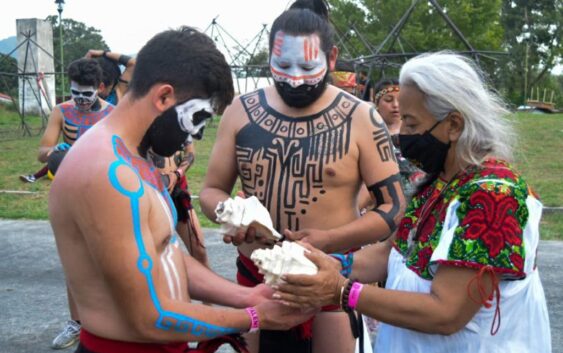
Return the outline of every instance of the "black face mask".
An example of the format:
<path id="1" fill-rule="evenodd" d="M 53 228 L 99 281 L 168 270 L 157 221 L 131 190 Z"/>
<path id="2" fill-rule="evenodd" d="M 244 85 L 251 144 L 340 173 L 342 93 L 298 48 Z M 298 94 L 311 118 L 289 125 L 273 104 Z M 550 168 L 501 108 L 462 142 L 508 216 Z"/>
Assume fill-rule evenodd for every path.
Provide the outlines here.
<path id="1" fill-rule="evenodd" d="M 450 145 L 451 144 L 442 142 L 432 135 L 431 131 L 442 121 L 438 121 L 433 127 L 422 134 L 404 135 L 399 133 L 399 143 L 402 156 L 409 160 L 416 166 L 429 174 L 436 174 L 443 171 L 445 162 Z"/>
<path id="2" fill-rule="evenodd" d="M 275 88 L 282 99 L 288 106 L 296 108 L 302 108 L 311 104 L 319 98 L 327 87 L 328 74 L 324 76 L 322 81 L 315 85 L 310 85 L 304 84 L 294 88 L 286 82 L 275 82 Z"/>
<path id="3" fill-rule="evenodd" d="M 186 131 L 185 133 L 180 126 L 178 118 L 178 114 L 175 105 L 165 111 L 153 121 L 143 138 L 139 147 L 139 153 L 146 158 L 146 153 L 150 147 L 157 154 L 164 157 L 168 157 L 181 150 L 189 135 Z"/>

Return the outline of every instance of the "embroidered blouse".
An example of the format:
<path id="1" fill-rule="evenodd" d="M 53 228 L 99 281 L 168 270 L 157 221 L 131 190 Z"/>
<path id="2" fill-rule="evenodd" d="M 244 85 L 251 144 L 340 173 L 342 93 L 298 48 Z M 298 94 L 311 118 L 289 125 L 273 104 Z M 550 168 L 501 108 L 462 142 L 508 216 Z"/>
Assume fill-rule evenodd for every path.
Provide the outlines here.
<path id="1" fill-rule="evenodd" d="M 449 182 L 438 179 L 413 197 L 398 228 L 395 243 L 390 255 L 386 287 L 390 289 L 424 293 L 430 293 L 432 280 L 439 266 L 455 266 L 479 270 L 484 267 L 500 275 L 500 299 L 497 306 L 502 311 L 497 334 L 492 334 L 492 325 L 495 318 L 496 302 L 490 307 L 483 306 L 469 323 L 457 333 L 447 336 L 427 334 L 383 324 L 380 328 L 374 350 L 381 352 L 551 352 L 550 328 L 545 298 L 536 265 L 536 254 L 539 241 L 539 223 L 541 216 L 542 204 L 520 175 L 516 173 L 508 163 L 498 160 L 488 159 L 480 166 L 470 168 L 457 175 Z"/>

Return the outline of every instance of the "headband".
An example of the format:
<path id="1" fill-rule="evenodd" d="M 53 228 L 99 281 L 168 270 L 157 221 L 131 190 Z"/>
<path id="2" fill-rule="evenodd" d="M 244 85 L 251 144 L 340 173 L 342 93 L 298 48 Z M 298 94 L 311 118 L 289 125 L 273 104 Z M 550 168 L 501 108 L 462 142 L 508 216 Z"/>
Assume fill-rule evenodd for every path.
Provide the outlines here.
<path id="1" fill-rule="evenodd" d="M 378 103 L 379 99 L 383 96 L 389 93 L 394 92 L 398 92 L 400 91 L 400 87 L 397 85 L 390 85 L 392 86 L 388 86 L 381 90 L 376 93 L 375 98 L 374 98 L 376 103 Z"/>

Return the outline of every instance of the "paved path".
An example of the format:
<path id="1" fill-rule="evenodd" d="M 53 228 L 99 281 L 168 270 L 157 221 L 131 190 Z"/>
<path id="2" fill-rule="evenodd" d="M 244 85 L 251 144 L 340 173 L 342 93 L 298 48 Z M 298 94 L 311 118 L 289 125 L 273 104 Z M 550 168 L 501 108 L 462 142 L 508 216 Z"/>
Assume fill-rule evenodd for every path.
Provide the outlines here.
<path id="1" fill-rule="evenodd" d="M 0 220 L 0 353 L 52 353 L 49 344 L 68 317 L 64 281 L 50 226 L 47 221 L 18 221 Z M 539 264 L 542 278 L 549 306 L 554 353 L 563 353 L 563 242 L 544 241 L 540 244 Z M 217 272 L 229 279 L 234 279 L 234 263 L 235 251 L 233 247 L 224 245 L 219 235 L 210 230 L 206 230 L 206 241 L 212 267 Z M 232 352 L 228 348 L 220 352 Z M 61 352 L 73 352 L 69 349 Z"/>

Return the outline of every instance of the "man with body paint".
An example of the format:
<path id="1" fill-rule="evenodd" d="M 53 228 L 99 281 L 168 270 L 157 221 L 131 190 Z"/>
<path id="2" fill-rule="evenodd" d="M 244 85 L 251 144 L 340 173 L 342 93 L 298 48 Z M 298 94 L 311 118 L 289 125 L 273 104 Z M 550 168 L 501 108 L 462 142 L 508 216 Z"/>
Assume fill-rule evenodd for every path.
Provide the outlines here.
<path id="1" fill-rule="evenodd" d="M 246 197 L 256 196 L 269 211 L 276 229 L 290 240 L 300 239 L 330 253 L 343 253 L 388 238 L 402 215 L 404 204 L 398 169 L 384 122 L 371 105 L 329 84 L 328 77 L 336 62 L 337 48 L 333 46 L 332 29 L 328 19 L 328 10 L 323 0 L 299 0 L 273 22 L 270 40 L 270 68 L 275 85 L 238 97 L 222 117 L 200 198 L 203 211 L 211 219 L 215 219 L 215 206 L 229 197 L 238 176 Z M 338 308 L 327 308 L 327 312 L 319 313 L 312 323 L 312 338 L 309 324 L 287 332 L 270 332 L 262 329 L 259 337 L 249 337 L 255 351 L 266 353 L 287 352 L 345 353 L 354 351 L 354 342 L 347 316 Z M 233 236 L 225 236 L 224 240 L 238 246 L 239 254 L 237 261 L 239 283 L 250 286 L 260 283 L 263 278 L 249 259 L 252 251 L 264 246 L 262 240 L 254 241 L 260 236 L 252 227 Z M 368 185 L 375 202 L 374 210 L 360 218 L 356 201 L 361 183 Z"/>
<path id="2" fill-rule="evenodd" d="M 68 73 L 70 81 L 71 99 L 54 107 L 49 118 L 47 126 L 41 140 L 38 155 L 38 160 L 43 163 L 47 163 L 53 152 L 62 153 L 70 148 L 72 144 L 92 126 L 110 113 L 114 106 L 105 101 L 98 96 L 98 90 L 101 84 L 103 73 L 101 68 L 95 60 L 87 59 L 79 59 L 69 64 Z M 48 174 L 48 166 L 46 165 L 34 174 L 20 176 L 20 180 L 31 183 Z M 59 141 L 62 134 L 62 142 Z"/>
<path id="3" fill-rule="evenodd" d="M 181 250 L 174 229 L 177 218 L 175 209 L 158 171 L 139 151 L 141 146 L 148 146 L 161 156 L 170 156 L 191 137 L 200 137 L 202 129 L 213 113 L 221 113 L 233 97 L 233 88 L 229 66 L 210 38 L 195 29 L 184 27 L 178 30 L 169 30 L 156 35 L 139 52 L 130 88 L 111 115 L 95 126 L 73 146 L 65 158 L 52 185 L 49 197 L 49 215 L 62 265 L 82 322 L 79 345 L 76 352 L 184 352 L 189 350 L 187 341 L 207 341 L 222 336 L 256 329 L 260 327 L 285 329 L 307 319 L 311 314 L 295 311 L 268 299 L 272 292 L 265 286 L 252 289 L 239 286 L 216 275 Z M 213 307 L 192 302 L 193 299 L 219 304 L 224 307 Z"/>
<path id="4" fill-rule="evenodd" d="M 114 106 L 99 98 L 97 94 L 102 78 L 102 69 L 96 61 L 91 59 L 79 59 L 69 64 L 68 73 L 70 81 L 71 100 L 62 103 L 54 107 L 51 114 L 45 131 L 41 139 L 38 154 L 38 160 L 47 164 L 37 173 L 20 177 L 31 182 L 37 179 L 34 175 L 48 175 L 53 178 L 57 166 L 62 162 L 65 154 L 75 142 L 79 138 L 95 124 L 105 117 L 113 110 Z M 75 343 L 78 338 L 80 327 L 79 315 L 73 302 L 71 293 L 67 292 L 70 317 L 63 329 L 53 340 L 51 347 L 55 349 L 63 349 Z M 62 142 L 59 141 L 62 134 Z"/>

